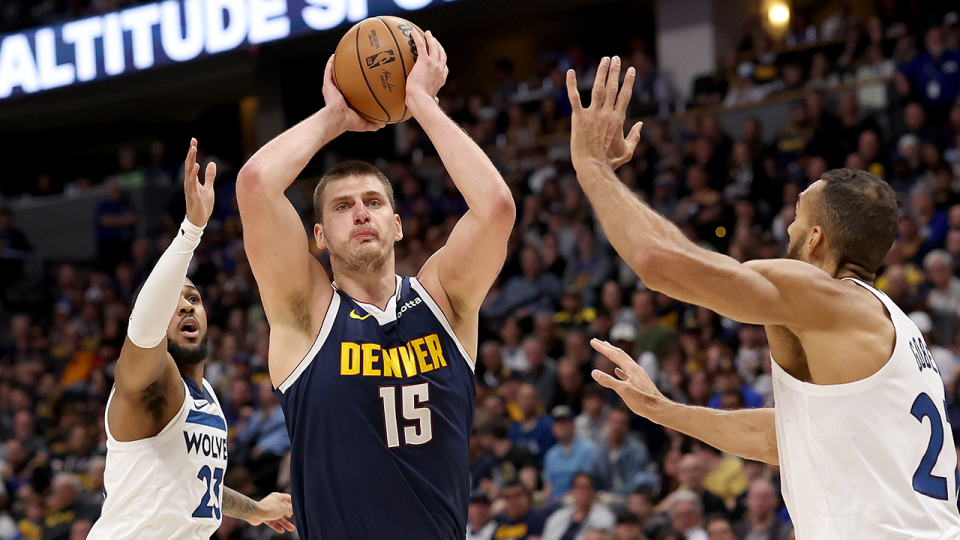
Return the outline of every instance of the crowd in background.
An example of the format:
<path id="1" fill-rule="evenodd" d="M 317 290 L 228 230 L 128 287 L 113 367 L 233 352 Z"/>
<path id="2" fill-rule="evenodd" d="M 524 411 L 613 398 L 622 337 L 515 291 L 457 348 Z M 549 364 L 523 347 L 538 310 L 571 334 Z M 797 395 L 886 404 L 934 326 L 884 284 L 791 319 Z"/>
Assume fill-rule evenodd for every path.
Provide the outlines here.
<path id="1" fill-rule="evenodd" d="M 775 466 L 741 460 L 633 415 L 612 393 L 592 383 L 591 369 L 612 372 L 613 364 L 590 348 L 590 338 L 609 340 L 632 355 L 668 397 L 687 404 L 727 409 L 773 406 L 770 358 L 764 328 L 737 323 L 648 289 L 610 247 L 568 161 L 569 109 L 561 74 L 572 67 L 586 90 L 598 59 L 573 48 L 539 57 L 530 80 L 518 81 L 508 60 L 497 64 L 497 88 L 491 96 L 467 95 L 451 80 L 440 96 L 443 108 L 489 151 L 515 196 L 519 213 L 504 269 L 483 306 L 476 372 L 477 414 L 469 451 L 473 490 L 469 512 L 469 540 L 787 539 L 792 534 Z M 777 48 L 756 23 L 747 28 L 741 49 L 715 74 L 697 80 L 692 105 L 733 106 L 805 89 L 771 140 L 763 140 L 760 120 L 746 119 L 737 139 L 727 134 L 714 114 L 686 113 L 681 123 L 649 119 L 633 159 L 618 170 L 619 178 L 652 207 L 672 219 L 692 241 L 741 261 L 782 255 L 799 193 L 829 169 L 843 166 L 871 171 L 887 179 L 900 198 L 899 233 L 876 282 L 923 330 L 947 391 L 949 419 L 960 429 L 960 387 L 956 378 L 960 337 L 960 59 L 956 15 L 931 14 L 880 1 L 877 16 L 860 22 L 842 6 L 813 30 L 801 20 Z M 122 186 L 132 178 L 176 182 L 179 165 L 162 161 L 139 167 L 135 151 L 118 171 L 95 215 L 99 254 L 93 263 L 49 263 L 29 303 L 3 309 L 5 328 L 0 343 L 0 539 L 82 540 L 97 515 L 102 496 L 105 447 L 104 410 L 134 293 L 169 244 L 184 213 L 183 194 L 172 196 L 159 235 L 137 237 L 139 217 Z M 223 483 L 254 498 L 287 487 L 290 441 L 266 370 L 269 330 L 244 250 L 230 164 L 223 164 L 217 190 L 217 206 L 187 274 L 202 292 L 209 323 L 209 355 L 204 374 L 217 391 L 230 428 L 230 465 Z M 412 276 L 446 238 L 466 206 L 420 129 L 408 122 L 396 156 L 382 167 L 394 184 L 405 237 L 396 247 L 396 272 Z M 653 65 L 641 39 L 621 56 L 638 70 L 631 116 L 654 114 L 675 107 L 674 92 Z M 0 246 L 5 252 L 31 250 L 9 211 L 0 212 Z M 273 539 L 277 534 L 225 518 L 216 539 Z M 28 279 L 21 260 L 5 257 L 0 267 L 6 290 Z M 880 108 L 853 83 L 880 78 L 886 98 Z M 308 201 L 313 185 L 296 185 L 290 196 Z M 312 226 L 310 207 L 303 207 L 304 226 Z"/>

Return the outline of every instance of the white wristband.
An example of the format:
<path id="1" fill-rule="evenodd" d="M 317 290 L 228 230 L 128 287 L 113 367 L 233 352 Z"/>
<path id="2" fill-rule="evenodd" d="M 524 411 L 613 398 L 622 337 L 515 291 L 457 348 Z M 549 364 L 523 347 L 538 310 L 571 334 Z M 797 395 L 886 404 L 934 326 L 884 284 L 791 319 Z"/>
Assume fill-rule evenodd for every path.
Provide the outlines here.
<path id="1" fill-rule="evenodd" d="M 176 311 L 185 277 L 195 249 L 199 245 L 204 227 L 198 227 L 185 218 L 176 237 L 158 261 L 142 287 L 131 313 L 127 334 L 131 342 L 138 347 L 146 349 L 153 348 L 162 342 L 171 319 Z"/>

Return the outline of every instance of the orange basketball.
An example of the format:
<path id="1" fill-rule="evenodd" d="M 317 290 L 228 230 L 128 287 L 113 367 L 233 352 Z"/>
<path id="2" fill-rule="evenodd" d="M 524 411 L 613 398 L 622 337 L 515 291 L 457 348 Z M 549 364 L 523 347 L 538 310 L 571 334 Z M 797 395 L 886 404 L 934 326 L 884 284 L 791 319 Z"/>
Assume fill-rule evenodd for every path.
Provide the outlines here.
<path id="1" fill-rule="evenodd" d="M 380 16 L 367 18 L 353 26 L 341 40 L 336 50 L 333 68 L 333 81 L 350 107 L 370 122 L 395 123 L 408 119 L 410 114 L 405 105 L 405 82 L 418 56 L 412 32 L 416 31 L 423 37 L 422 30 L 407 20 L 391 16 Z"/>

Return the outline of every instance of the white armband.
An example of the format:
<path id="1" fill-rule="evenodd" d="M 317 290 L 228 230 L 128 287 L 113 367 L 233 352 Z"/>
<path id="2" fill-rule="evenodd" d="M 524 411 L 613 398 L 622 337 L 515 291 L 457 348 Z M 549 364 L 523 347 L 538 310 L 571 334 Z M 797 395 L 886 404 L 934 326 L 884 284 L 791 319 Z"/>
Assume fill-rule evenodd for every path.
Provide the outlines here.
<path id="1" fill-rule="evenodd" d="M 175 313 L 180 300 L 183 283 L 195 249 L 199 245 L 203 230 L 185 218 L 176 237 L 157 262 L 154 268 L 144 283 L 133 307 L 129 322 L 127 335 L 133 344 L 144 349 L 154 348 L 162 342 L 171 319 Z"/>

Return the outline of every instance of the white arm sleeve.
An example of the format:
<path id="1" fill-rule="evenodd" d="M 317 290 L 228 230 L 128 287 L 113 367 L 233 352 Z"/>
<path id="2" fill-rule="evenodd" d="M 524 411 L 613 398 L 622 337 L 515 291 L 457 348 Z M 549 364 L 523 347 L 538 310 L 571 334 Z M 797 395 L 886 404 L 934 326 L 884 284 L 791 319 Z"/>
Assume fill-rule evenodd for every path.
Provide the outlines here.
<path id="1" fill-rule="evenodd" d="M 142 287 L 131 313 L 127 334 L 131 342 L 138 347 L 146 349 L 154 348 L 162 342 L 171 319 L 176 311 L 185 277 L 195 249 L 199 245 L 203 230 L 185 218 L 176 237 L 158 261 Z"/>

